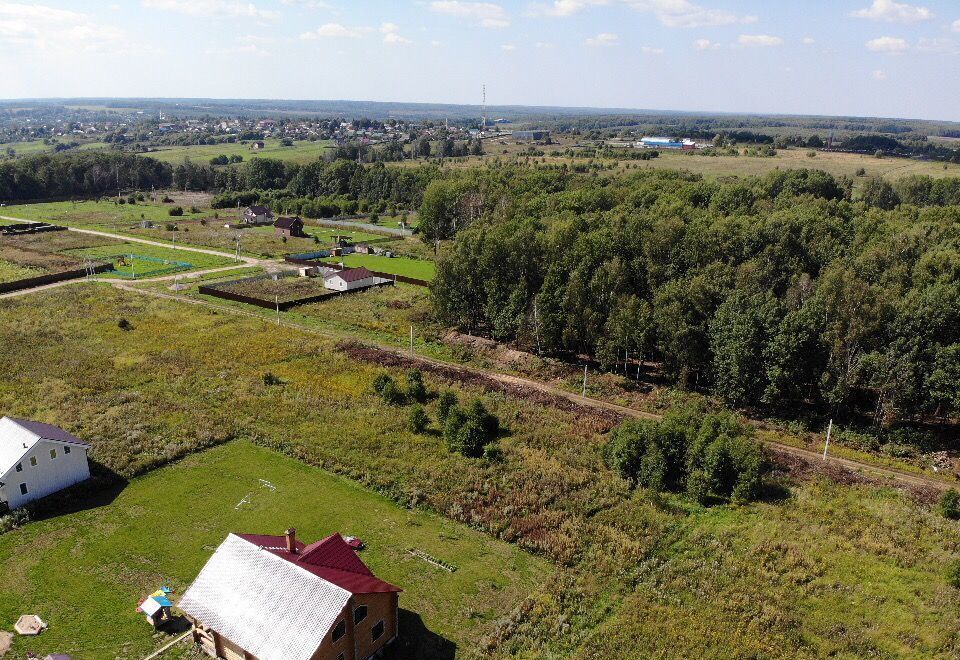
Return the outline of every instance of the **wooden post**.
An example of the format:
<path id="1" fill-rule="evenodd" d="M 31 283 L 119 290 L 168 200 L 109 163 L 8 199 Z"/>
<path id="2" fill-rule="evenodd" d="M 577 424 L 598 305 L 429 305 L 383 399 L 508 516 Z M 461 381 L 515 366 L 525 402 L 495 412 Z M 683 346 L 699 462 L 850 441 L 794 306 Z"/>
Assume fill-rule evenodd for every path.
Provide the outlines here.
<path id="1" fill-rule="evenodd" d="M 824 448 L 823 456 L 823 460 L 826 461 L 827 459 L 827 454 L 829 446 L 831 436 L 832 428 L 832 419 L 831 419 L 828 426 L 828 431 Z"/>
<path id="2" fill-rule="evenodd" d="M 582 397 L 586 397 L 587 376 L 588 370 L 588 365 L 585 364 L 584 369 L 583 381 L 582 386 Z"/>

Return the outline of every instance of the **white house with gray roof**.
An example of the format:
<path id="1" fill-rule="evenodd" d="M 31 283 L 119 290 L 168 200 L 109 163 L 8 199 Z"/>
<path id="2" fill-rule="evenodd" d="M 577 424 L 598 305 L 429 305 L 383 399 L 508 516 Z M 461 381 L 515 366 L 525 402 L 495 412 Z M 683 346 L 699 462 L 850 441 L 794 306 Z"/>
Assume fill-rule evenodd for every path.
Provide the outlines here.
<path id="1" fill-rule="evenodd" d="M 17 418 L 3 417 L 0 421 L 0 507 L 6 506 L 15 509 L 35 500 L 59 491 L 90 478 L 87 454 L 91 446 L 56 426 Z"/>

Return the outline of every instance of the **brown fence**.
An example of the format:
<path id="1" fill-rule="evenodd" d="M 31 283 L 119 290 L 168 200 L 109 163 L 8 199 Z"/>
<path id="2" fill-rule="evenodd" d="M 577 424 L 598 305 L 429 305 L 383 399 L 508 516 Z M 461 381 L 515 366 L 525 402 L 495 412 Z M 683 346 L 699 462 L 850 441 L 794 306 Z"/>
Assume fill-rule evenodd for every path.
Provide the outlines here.
<path id="1" fill-rule="evenodd" d="M 335 296 L 359 292 L 383 286 L 393 285 L 392 282 L 371 285 L 341 292 L 331 290 L 319 295 L 279 302 L 262 299 L 226 291 L 212 286 L 202 286 L 198 287 L 198 293 L 218 298 L 252 305 L 267 309 L 285 311 L 295 307 L 322 301 Z"/>
<path id="2" fill-rule="evenodd" d="M 368 269 L 374 276 L 389 279 L 395 282 L 401 282 L 422 287 L 429 288 L 431 283 L 428 281 L 410 277 Z M 299 259 L 290 256 L 286 256 L 284 260 L 288 263 L 314 267 L 322 266 L 331 268 L 338 271 L 342 269 L 340 263 L 330 262 L 325 262 L 317 260 Z"/>
<path id="3" fill-rule="evenodd" d="M 85 269 L 75 270 L 49 274 L 5 283 L 0 283 L 0 294 L 29 289 L 69 280 L 84 278 L 89 272 Z M 96 264 L 93 269 L 93 273 L 100 273 L 112 270 L 113 264 Z"/>

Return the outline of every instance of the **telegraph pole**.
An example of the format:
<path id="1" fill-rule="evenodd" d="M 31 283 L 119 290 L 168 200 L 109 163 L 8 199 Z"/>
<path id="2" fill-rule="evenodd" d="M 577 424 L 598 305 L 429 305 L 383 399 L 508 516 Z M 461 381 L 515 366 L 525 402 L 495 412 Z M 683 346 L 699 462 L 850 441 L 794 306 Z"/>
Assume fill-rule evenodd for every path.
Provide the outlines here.
<path id="1" fill-rule="evenodd" d="M 831 419 L 828 426 L 828 430 L 823 454 L 823 460 L 826 461 L 827 459 L 827 454 L 830 442 L 831 435 L 832 429 L 832 419 Z"/>

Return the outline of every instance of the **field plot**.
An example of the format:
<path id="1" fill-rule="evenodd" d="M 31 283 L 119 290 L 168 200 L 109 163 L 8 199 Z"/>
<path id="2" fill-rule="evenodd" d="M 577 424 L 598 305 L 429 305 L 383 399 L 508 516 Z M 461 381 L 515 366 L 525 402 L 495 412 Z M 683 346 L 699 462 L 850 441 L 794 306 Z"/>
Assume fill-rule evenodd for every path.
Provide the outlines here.
<path id="1" fill-rule="evenodd" d="M 0 239 L 0 261 L 16 266 L 30 273 L 27 277 L 68 271 L 83 267 L 84 259 L 20 246 L 15 240 Z"/>
<path id="2" fill-rule="evenodd" d="M 170 217 L 169 209 L 179 204 L 139 203 L 134 205 L 128 204 L 117 204 L 112 198 L 99 201 L 72 201 L 14 205 L 4 207 L 0 215 L 67 226 L 123 230 L 146 220 L 156 223 L 161 227 L 170 222 L 179 222 L 185 219 L 205 217 L 206 213 L 191 214 L 189 206 L 182 206 L 185 215 L 178 217 Z M 158 200 L 164 196 L 158 193 Z"/>
<path id="3" fill-rule="evenodd" d="M 103 275 L 134 279 L 139 279 L 182 271 L 196 270 L 230 265 L 236 263 L 233 259 L 200 253 L 171 249 L 139 243 L 129 242 L 67 251 L 67 254 L 86 259 L 94 259 L 114 263 L 114 273 L 107 272 Z"/>
<path id="4" fill-rule="evenodd" d="M 0 259 L 0 283 L 5 283 L 38 276 L 46 273 L 41 269 L 33 268 L 20 265 L 16 263 Z"/>
<path id="5" fill-rule="evenodd" d="M 404 634 L 401 658 L 452 657 L 452 648 L 475 641 L 491 620 L 501 616 L 545 578 L 551 569 L 545 562 L 467 528 L 425 513 L 411 512 L 351 482 L 242 441 L 213 449 L 132 481 L 111 504 L 40 522 L 0 537 L 0 620 L 4 629 L 23 612 L 35 612 L 51 624 L 50 630 L 34 640 L 19 638 L 12 652 L 19 658 L 27 651 L 71 653 L 78 660 L 107 657 L 140 658 L 163 643 L 134 610 L 140 597 L 167 583 L 181 595 L 228 532 L 279 533 L 293 525 L 305 542 L 336 532 L 361 534 L 368 545 L 361 557 L 379 577 L 402 586 L 400 624 Z M 412 547 L 456 565 L 456 572 L 450 574 L 408 554 Z"/>
<path id="6" fill-rule="evenodd" d="M 275 278 L 267 277 L 248 278 L 231 282 L 217 284 L 216 288 L 226 292 L 257 299 L 272 304 L 276 301 L 282 304 L 293 301 L 318 296 L 338 296 L 337 292 L 324 287 L 322 278 L 306 277 L 294 277 Z"/>
<path id="7" fill-rule="evenodd" d="M 479 395 L 508 429 L 499 439 L 502 461 L 470 460 L 447 449 L 438 429 L 436 400 L 425 405 L 432 422 L 426 434 L 412 434 L 407 425 L 408 406 L 391 405 L 370 393 L 374 377 L 386 371 L 403 384 L 405 364 L 396 354 L 343 344 L 257 319 L 96 286 L 82 286 L 0 302 L 0 410 L 62 425 L 94 441 L 93 460 L 128 478 L 225 441 L 246 438 L 349 478 L 412 508 L 424 507 L 488 533 L 487 549 L 500 537 L 556 561 L 559 566 L 518 609 L 509 586 L 498 592 L 496 611 L 485 606 L 487 578 L 477 576 L 418 606 L 427 628 L 457 642 L 459 651 L 470 657 L 482 639 L 491 658 L 614 657 L 631 648 L 637 657 L 902 658 L 956 657 L 960 649 L 960 591 L 948 584 L 944 569 L 959 557 L 960 528 L 908 493 L 874 485 L 851 473 L 839 484 L 828 468 L 783 465 L 765 499 L 752 505 L 703 507 L 681 496 L 632 489 L 603 465 L 604 432 L 616 421 L 536 392 L 494 387 L 476 374 L 423 367 L 430 391 L 453 390 L 464 403 Z M 111 506 L 41 522 L 0 538 L 0 618 L 7 621 L 24 607 L 51 609 L 57 626 L 68 611 L 78 639 L 92 639 L 115 626 L 130 640 L 144 639 L 150 629 L 133 615 L 131 601 L 163 579 L 182 589 L 220 538 L 223 526 L 285 527 L 291 514 L 307 517 L 301 536 L 344 525 L 308 484 L 328 488 L 320 473 L 304 469 L 304 496 L 272 518 L 222 518 L 224 506 L 235 507 L 264 477 L 286 494 L 293 483 L 269 477 L 275 463 L 252 460 L 250 472 L 209 466 L 197 476 L 176 477 L 177 469 L 207 458 L 204 453 L 150 477 L 154 486 L 141 492 L 136 479 Z M 425 291 L 410 286 L 409 309 L 391 310 L 390 301 L 366 293 L 340 299 L 362 302 L 357 318 L 395 311 L 389 322 L 399 325 Z M 96 610 L 53 606 L 100 585 Z M 401 524 L 373 506 L 350 515 L 367 516 L 400 533 Z M 447 550 L 411 537 L 410 544 L 446 561 Z M 371 554 L 371 564 L 388 580 L 391 560 Z M 450 562 L 471 571 L 469 547 Z M 447 635 L 433 617 L 451 621 L 460 632 Z M 122 503 L 126 516 L 96 518 Z M 387 547 L 374 532 L 374 548 Z M 107 645 L 107 657 L 124 657 Z"/>
<path id="8" fill-rule="evenodd" d="M 436 271 L 435 263 L 431 261 L 399 257 L 390 258 L 377 255 L 351 254 L 342 258 L 343 263 L 347 268 L 360 267 L 365 267 L 372 271 L 394 274 L 429 281 L 434 278 Z M 340 263 L 341 258 L 329 258 L 324 261 Z"/>
<path id="9" fill-rule="evenodd" d="M 278 139 L 267 139 L 263 149 L 253 150 L 251 144 L 229 143 L 210 145 L 197 145 L 166 147 L 160 147 L 143 155 L 168 163 L 180 163 L 186 158 L 197 161 L 205 161 L 222 155 L 229 156 L 239 155 L 246 161 L 252 158 L 268 158 L 300 163 L 311 162 L 323 157 L 324 153 L 333 144 L 328 141 L 298 141 L 289 147 L 284 147 Z"/>

